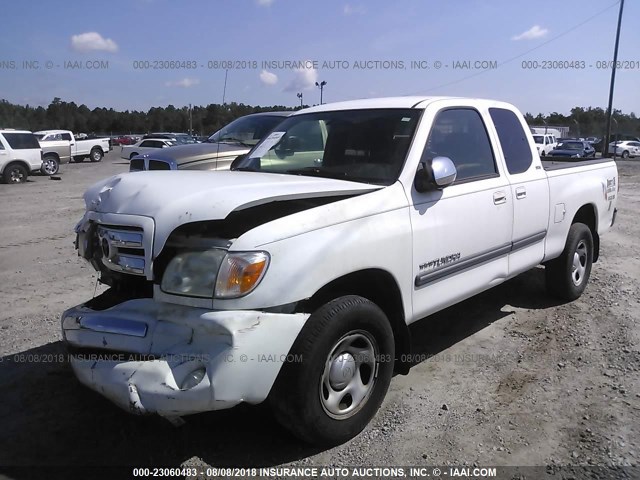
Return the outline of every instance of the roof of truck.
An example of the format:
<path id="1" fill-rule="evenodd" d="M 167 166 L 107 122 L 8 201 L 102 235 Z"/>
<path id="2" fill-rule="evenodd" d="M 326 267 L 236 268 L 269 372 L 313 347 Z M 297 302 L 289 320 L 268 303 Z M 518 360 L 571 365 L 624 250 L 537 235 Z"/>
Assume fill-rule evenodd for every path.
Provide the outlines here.
<path id="1" fill-rule="evenodd" d="M 415 108 L 424 109 L 431 103 L 438 101 L 453 100 L 459 99 L 460 100 L 485 103 L 491 106 L 504 106 L 509 105 L 504 102 L 488 99 L 473 98 L 452 96 L 400 96 L 396 97 L 370 98 L 323 104 L 301 110 L 295 113 L 309 113 L 323 111 L 360 109 L 377 108 Z"/>

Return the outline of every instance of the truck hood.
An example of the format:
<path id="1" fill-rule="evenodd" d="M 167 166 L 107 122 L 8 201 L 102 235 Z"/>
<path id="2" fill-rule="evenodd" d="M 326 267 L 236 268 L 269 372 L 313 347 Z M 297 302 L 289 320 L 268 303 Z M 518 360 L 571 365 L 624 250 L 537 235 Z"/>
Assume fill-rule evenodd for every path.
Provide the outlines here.
<path id="1" fill-rule="evenodd" d="M 156 226 L 156 239 L 163 243 L 165 238 L 178 226 L 193 222 L 224 219 L 232 212 L 275 201 L 362 194 L 384 188 L 380 186 L 340 180 L 281 174 L 231 171 L 203 172 L 199 171 L 146 171 L 120 174 L 100 182 L 89 188 L 84 196 L 87 210 L 101 213 L 134 215 L 154 218 Z"/>

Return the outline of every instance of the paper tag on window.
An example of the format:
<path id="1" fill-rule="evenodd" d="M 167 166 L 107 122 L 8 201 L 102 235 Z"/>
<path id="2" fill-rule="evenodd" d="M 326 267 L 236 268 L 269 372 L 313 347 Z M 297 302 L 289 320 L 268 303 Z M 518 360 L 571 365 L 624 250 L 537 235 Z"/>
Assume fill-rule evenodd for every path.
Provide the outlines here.
<path id="1" fill-rule="evenodd" d="M 260 158 L 266 154 L 269 150 L 279 142 L 286 132 L 273 132 L 265 138 L 249 156 L 251 158 Z"/>

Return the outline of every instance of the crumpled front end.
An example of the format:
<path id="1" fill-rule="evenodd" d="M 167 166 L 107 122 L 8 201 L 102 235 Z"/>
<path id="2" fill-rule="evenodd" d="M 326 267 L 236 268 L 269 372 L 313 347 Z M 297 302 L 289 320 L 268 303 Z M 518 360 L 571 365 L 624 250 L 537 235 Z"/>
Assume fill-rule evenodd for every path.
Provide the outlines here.
<path id="1" fill-rule="evenodd" d="M 104 310 L 96 310 L 84 305 L 67 310 L 62 316 L 63 335 L 71 353 L 71 366 L 80 381 L 129 412 L 140 414 L 155 413 L 168 418 L 212 410 L 229 408 L 241 402 L 256 404 L 266 399 L 284 362 L 300 360 L 289 358 L 289 351 L 309 314 L 280 314 L 255 311 L 213 311 L 158 302 L 148 298 L 128 301 Z"/>

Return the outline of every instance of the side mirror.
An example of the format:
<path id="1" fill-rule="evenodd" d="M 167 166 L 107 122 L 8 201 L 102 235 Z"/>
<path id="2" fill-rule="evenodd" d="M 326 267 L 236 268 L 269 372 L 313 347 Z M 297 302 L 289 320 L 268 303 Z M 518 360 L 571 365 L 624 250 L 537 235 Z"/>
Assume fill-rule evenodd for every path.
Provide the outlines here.
<path id="1" fill-rule="evenodd" d="M 442 189 L 452 184 L 455 180 L 457 176 L 457 171 L 455 166 L 451 159 L 447 157 L 440 156 L 435 158 L 429 163 L 421 162 L 422 167 L 416 173 L 414 180 L 414 186 L 417 192 L 424 193 L 433 190 Z"/>

